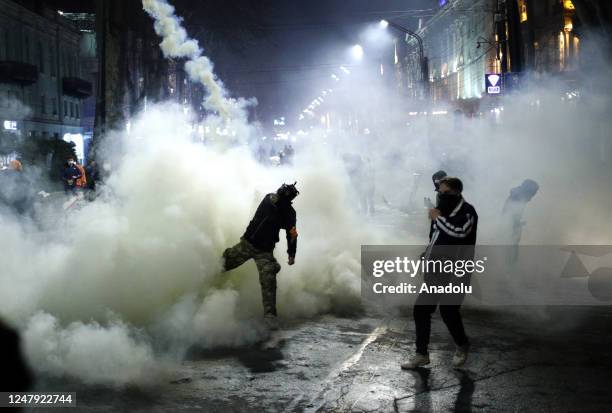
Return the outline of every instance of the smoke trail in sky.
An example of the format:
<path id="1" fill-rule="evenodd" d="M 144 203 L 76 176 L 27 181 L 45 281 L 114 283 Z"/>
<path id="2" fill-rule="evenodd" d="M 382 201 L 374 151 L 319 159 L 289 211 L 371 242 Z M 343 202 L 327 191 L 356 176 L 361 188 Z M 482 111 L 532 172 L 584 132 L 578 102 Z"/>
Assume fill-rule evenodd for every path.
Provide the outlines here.
<path id="1" fill-rule="evenodd" d="M 253 102 L 242 98 L 236 99 L 230 99 L 221 80 L 214 75 L 214 66 L 210 59 L 204 55 L 197 41 L 190 38 L 181 24 L 181 20 L 176 16 L 174 7 L 163 0 L 143 0 L 143 8 L 155 21 L 154 26 L 156 33 L 163 38 L 160 47 L 166 57 L 188 58 L 184 68 L 191 79 L 204 85 L 209 94 L 205 100 L 204 104 L 207 109 L 218 113 L 225 120 L 240 118 L 246 117 L 245 107 Z"/>

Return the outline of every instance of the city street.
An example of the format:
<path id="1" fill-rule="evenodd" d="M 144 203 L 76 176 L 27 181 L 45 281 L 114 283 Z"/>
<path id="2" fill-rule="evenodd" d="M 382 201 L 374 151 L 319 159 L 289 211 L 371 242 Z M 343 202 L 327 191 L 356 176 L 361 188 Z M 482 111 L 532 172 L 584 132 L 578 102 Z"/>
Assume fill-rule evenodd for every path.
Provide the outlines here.
<path id="1" fill-rule="evenodd" d="M 608 331 L 612 318 L 609 308 L 539 308 L 464 310 L 466 328 L 473 342 L 470 358 L 464 369 L 454 370 L 449 366 L 454 348 L 439 315 L 434 316 L 431 352 L 432 365 L 409 372 L 400 370 L 399 364 L 414 348 L 414 328 L 410 317 L 371 317 L 339 318 L 328 316 L 309 321 L 290 323 L 283 332 L 283 339 L 277 349 L 263 350 L 257 346 L 236 349 L 192 350 L 180 370 L 166 383 L 156 388 L 115 390 L 63 382 L 49 383 L 44 390 L 61 389 L 77 391 L 78 411 L 294 411 L 298 412 L 333 411 L 445 412 L 496 411 L 603 412 L 612 403 L 610 370 L 612 362 L 609 351 L 612 341 Z"/>
<path id="2" fill-rule="evenodd" d="M 39 412 L 65 407 L 77 412 L 323 412 L 612 412 L 612 138 L 612 1 L 600 0 L 129 0 L 0 0 L 0 410 Z"/>

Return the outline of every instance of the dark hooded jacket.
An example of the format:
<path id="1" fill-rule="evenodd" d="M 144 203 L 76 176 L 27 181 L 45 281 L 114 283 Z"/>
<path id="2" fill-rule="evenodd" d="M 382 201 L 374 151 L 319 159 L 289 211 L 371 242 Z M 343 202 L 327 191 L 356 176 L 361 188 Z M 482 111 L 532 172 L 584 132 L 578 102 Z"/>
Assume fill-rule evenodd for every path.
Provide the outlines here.
<path id="1" fill-rule="evenodd" d="M 273 251 L 277 242 L 279 241 L 279 233 L 282 228 L 286 231 L 287 244 L 288 246 L 287 252 L 289 256 L 295 256 L 297 247 L 296 212 L 290 201 L 284 200 L 276 194 L 272 193 L 265 196 L 259 205 L 253 218 L 250 222 L 243 236 L 243 238 L 249 242 L 258 249 L 264 251 Z"/>

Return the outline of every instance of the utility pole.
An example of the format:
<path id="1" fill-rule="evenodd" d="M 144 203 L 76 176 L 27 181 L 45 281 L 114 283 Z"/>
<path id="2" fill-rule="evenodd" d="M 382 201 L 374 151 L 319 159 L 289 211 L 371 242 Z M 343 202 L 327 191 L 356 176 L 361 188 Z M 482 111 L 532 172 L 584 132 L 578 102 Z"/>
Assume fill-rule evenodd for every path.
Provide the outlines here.
<path id="1" fill-rule="evenodd" d="M 382 26 L 390 26 L 397 30 L 410 36 L 417 40 L 418 48 L 419 62 L 420 68 L 423 92 L 423 98 L 428 99 L 430 94 L 429 87 L 429 77 L 428 60 L 424 54 L 424 50 L 423 39 L 416 33 L 411 30 L 404 27 L 396 23 L 384 20 L 380 22 Z"/>

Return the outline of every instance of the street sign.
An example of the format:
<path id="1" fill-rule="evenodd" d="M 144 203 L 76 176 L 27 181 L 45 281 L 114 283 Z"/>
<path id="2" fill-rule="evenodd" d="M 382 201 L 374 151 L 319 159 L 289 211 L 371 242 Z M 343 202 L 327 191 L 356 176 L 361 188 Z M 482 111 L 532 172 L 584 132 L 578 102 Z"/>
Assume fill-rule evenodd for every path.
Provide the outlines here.
<path id="1" fill-rule="evenodd" d="M 485 83 L 487 94 L 492 95 L 498 95 L 502 93 L 501 86 L 501 74 L 485 74 Z"/>

